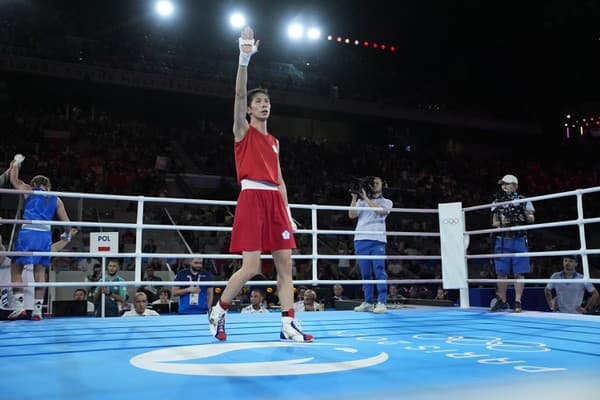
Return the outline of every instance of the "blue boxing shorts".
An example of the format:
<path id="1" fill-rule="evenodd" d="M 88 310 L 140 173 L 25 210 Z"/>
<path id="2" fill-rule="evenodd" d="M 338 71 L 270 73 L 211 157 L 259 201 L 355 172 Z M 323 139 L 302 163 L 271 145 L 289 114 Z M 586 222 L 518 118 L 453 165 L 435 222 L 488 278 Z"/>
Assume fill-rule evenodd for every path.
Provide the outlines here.
<path id="1" fill-rule="evenodd" d="M 507 276 L 512 272 L 514 274 L 524 274 L 530 272 L 530 268 L 529 257 L 500 257 L 494 259 L 496 275 Z M 528 252 L 527 239 L 525 235 L 513 238 L 507 237 L 500 237 L 496 238 L 495 250 L 496 254 L 515 253 L 521 253 Z"/>
<path id="2" fill-rule="evenodd" d="M 42 231 L 22 229 L 19 233 L 15 246 L 15 251 L 32 252 L 34 251 L 38 252 L 42 251 L 47 252 L 51 251 L 52 232 L 48 231 Z M 49 266 L 51 262 L 50 256 L 22 256 L 16 257 L 15 262 L 21 265 L 31 264 Z"/>

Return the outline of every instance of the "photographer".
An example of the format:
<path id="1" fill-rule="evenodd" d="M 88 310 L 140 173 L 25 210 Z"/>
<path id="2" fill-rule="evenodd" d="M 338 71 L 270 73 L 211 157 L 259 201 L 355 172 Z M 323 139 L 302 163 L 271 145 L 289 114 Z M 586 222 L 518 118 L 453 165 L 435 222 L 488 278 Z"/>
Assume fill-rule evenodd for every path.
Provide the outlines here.
<path id="1" fill-rule="evenodd" d="M 497 227 L 509 227 L 529 224 L 535 221 L 534 214 L 535 210 L 531 201 L 526 203 L 510 204 L 492 208 L 492 226 Z M 496 254 L 517 253 L 523 253 L 528 252 L 527 238 L 524 231 L 509 231 L 496 234 L 495 249 Z M 515 279 L 523 279 L 525 273 L 530 272 L 529 257 L 501 257 L 495 259 L 495 268 L 498 279 L 507 279 L 512 270 Z M 518 179 L 514 175 L 506 175 L 497 183 L 502 186 L 495 196 L 494 203 L 505 202 L 525 198 L 517 193 Z M 509 308 L 506 299 L 507 283 L 497 283 L 497 298 L 490 311 L 501 311 Z M 515 282 L 515 301 L 512 310 L 517 313 L 522 311 L 521 301 L 524 288 L 524 284 Z"/>
<path id="2" fill-rule="evenodd" d="M 357 219 L 356 232 L 372 231 L 375 233 L 359 233 L 355 234 L 354 242 L 356 255 L 385 255 L 385 248 L 387 240 L 385 233 L 386 229 L 385 220 L 393 206 L 392 201 L 382 196 L 383 180 L 378 177 L 367 177 L 360 180 L 360 184 L 352 184 L 350 190 L 352 198 L 350 207 L 371 207 L 374 211 L 364 210 L 349 210 L 349 219 Z M 358 312 L 372 311 L 376 313 L 386 313 L 387 283 L 379 283 L 377 287 L 378 294 L 376 306 L 374 305 L 373 290 L 373 284 L 363 284 L 364 300 L 361 304 L 353 309 Z M 365 258 L 358 261 L 363 280 L 371 280 L 373 272 L 376 280 L 386 280 L 385 260 L 381 259 L 370 260 Z"/>

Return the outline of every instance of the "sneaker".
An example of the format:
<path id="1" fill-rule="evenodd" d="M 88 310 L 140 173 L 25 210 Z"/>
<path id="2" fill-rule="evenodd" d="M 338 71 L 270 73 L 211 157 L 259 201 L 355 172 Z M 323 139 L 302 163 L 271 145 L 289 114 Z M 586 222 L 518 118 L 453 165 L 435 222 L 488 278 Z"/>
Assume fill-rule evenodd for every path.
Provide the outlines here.
<path id="1" fill-rule="evenodd" d="M 354 310 L 356 312 L 370 312 L 374 311 L 374 305 L 370 303 L 366 302 L 362 302 L 360 305 L 355 307 Z"/>
<path id="2" fill-rule="evenodd" d="M 497 301 L 490 307 L 490 311 L 493 312 L 497 312 L 502 311 L 507 309 L 508 307 L 507 303 L 499 299 L 497 299 Z"/>
<path id="3" fill-rule="evenodd" d="M 373 311 L 374 313 L 381 314 L 387 313 L 387 308 L 386 304 L 379 302 L 378 302 L 374 308 Z"/>
<path id="4" fill-rule="evenodd" d="M 311 342 L 315 339 L 312 335 L 303 333 L 300 325 L 298 321 L 291 317 L 287 316 L 288 317 L 282 317 L 282 329 L 280 333 L 280 340 L 283 341 L 306 342 Z"/>
<path id="5" fill-rule="evenodd" d="M 209 325 L 210 331 L 212 336 L 221 341 L 226 340 L 227 336 L 225 329 L 225 318 L 227 311 L 225 310 L 217 303 L 211 310 L 209 314 Z"/>
<path id="6" fill-rule="evenodd" d="M 522 307 L 521 302 L 517 301 L 515 301 L 513 307 L 513 312 L 518 313 L 522 312 Z"/>
<path id="7" fill-rule="evenodd" d="M 15 309 L 12 313 L 7 316 L 8 320 L 15 320 L 26 319 L 27 317 L 27 311 L 24 309 Z"/>

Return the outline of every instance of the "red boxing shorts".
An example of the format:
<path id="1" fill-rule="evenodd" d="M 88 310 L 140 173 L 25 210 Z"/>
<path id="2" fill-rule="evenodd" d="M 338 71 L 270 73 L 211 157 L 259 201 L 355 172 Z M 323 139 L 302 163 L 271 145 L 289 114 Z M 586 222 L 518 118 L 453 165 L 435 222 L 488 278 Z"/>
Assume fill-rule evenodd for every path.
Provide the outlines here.
<path id="1" fill-rule="evenodd" d="M 269 253 L 276 250 L 289 249 L 295 249 L 296 245 L 286 208 L 279 190 L 245 189 L 239 195 L 235 214 L 230 246 L 230 253 L 240 253 L 244 251 L 254 251 L 258 250 Z"/>

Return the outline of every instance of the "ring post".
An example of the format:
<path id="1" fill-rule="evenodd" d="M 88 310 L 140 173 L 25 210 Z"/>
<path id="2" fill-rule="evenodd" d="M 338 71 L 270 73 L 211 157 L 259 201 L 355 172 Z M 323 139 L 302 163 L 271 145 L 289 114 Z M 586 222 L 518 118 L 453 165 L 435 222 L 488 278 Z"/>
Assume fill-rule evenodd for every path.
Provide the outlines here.
<path id="1" fill-rule="evenodd" d="M 438 205 L 440 233 L 440 242 L 442 262 L 442 281 L 444 289 L 460 289 L 460 308 L 469 308 L 468 277 L 467 271 L 465 227 L 464 214 L 462 210 L 462 203 L 456 202 L 454 203 L 442 203 Z"/>

